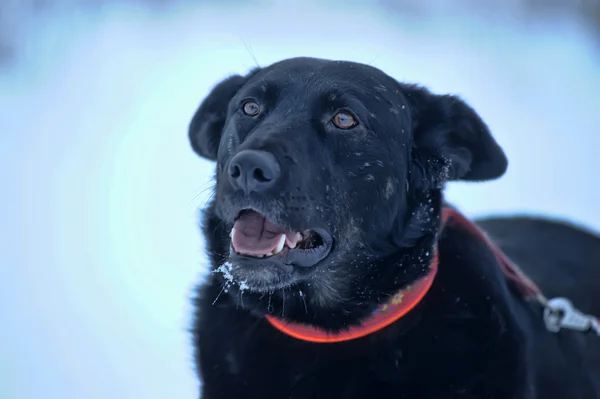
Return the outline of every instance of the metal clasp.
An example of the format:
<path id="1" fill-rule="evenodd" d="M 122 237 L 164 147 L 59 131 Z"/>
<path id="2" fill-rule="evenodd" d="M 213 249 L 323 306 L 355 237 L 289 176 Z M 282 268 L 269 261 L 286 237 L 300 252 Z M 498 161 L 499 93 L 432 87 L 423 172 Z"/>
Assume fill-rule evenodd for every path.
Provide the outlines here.
<path id="1" fill-rule="evenodd" d="M 561 330 L 562 328 L 585 332 L 586 331 L 593 330 L 596 334 L 600 336 L 600 322 L 595 317 L 583 313 L 574 307 L 572 303 L 566 298 L 559 297 L 548 300 L 545 305 L 544 314 L 544 320 L 547 330 L 555 333 Z"/>

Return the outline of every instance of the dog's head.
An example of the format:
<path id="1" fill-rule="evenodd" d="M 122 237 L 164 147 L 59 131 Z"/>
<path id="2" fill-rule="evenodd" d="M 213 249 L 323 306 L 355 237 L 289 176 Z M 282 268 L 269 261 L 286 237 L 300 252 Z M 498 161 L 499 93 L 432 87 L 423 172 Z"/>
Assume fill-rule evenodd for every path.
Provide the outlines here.
<path id="1" fill-rule="evenodd" d="M 208 211 L 209 229 L 205 229 L 211 252 L 221 258 L 221 270 L 231 284 L 261 298 L 261 293 L 270 293 L 269 297 L 285 291 L 326 308 L 332 308 L 347 300 L 367 302 L 366 298 L 383 296 L 424 271 L 421 263 L 412 274 L 407 256 L 427 262 L 439 220 L 440 192 L 445 182 L 452 180 L 489 180 L 501 176 L 507 168 L 506 157 L 477 113 L 456 96 L 435 95 L 421 87 L 400 83 L 374 67 L 355 63 L 306 58 L 295 58 L 254 70 L 245 76 L 232 76 L 219 83 L 201 104 L 190 124 L 189 137 L 193 148 L 200 156 L 216 161 L 216 195 Z M 381 262 L 394 256 L 397 262 Z M 423 252 L 418 254 L 412 250 L 417 247 Z"/>

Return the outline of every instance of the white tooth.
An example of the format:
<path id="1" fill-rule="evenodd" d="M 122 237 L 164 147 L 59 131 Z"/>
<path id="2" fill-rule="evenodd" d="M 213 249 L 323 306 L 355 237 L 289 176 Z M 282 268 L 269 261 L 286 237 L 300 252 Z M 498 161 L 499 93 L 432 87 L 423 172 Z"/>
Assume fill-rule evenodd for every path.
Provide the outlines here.
<path id="1" fill-rule="evenodd" d="M 294 249 L 302 239 L 302 237 L 300 233 L 295 231 L 294 242 L 290 242 L 288 245 L 290 249 Z"/>
<path id="2" fill-rule="evenodd" d="M 282 251 L 285 244 L 286 238 L 287 238 L 285 234 L 282 234 L 278 243 L 277 247 L 273 250 L 273 254 L 277 254 L 281 252 Z"/>
<path id="3" fill-rule="evenodd" d="M 234 229 L 233 227 L 230 233 L 230 238 L 233 239 L 235 231 L 235 227 Z"/>

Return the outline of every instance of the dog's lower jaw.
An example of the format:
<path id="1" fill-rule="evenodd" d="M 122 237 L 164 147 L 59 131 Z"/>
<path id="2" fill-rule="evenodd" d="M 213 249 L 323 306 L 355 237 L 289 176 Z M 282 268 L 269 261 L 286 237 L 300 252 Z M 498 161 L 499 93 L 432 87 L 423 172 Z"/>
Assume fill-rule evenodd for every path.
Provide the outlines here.
<path id="1" fill-rule="evenodd" d="M 250 293 L 263 294 L 287 288 L 293 284 L 294 280 L 290 270 L 281 269 L 276 265 L 269 267 L 263 267 L 254 270 L 246 265 L 239 265 L 234 258 L 230 257 L 220 266 L 213 272 L 217 274 L 223 279 L 223 284 L 232 290 L 241 292 L 239 294 Z"/>

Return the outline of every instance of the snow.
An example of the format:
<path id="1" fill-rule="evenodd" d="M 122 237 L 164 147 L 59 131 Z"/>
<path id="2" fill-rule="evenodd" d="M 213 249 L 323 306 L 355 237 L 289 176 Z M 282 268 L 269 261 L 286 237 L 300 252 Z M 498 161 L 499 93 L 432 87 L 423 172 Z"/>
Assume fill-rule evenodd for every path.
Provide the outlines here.
<path id="1" fill-rule="evenodd" d="M 600 230 L 600 194 L 596 156 L 599 147 L 600 61 L 592 40 L 575 26 L 564 22 L 532 30 L 459 16 L 438 16 L 427 21 L 407 20 L 354 0 L 351 7 L 340 7 L 333 2 L 296 7 L 287 2 L 261 3 L 260 8 L 232 4 L 169 7 L 154 13 L 113 6 L 98 14 L 58 14 L 36 25 L 38 30 L 26 34 L 16 67 L 0 74 L 0 179 L 4 188 L 0 200 L 0 358 L 0 397 L 9 399 L 58 398 L 196 398 L 197 392 L 189 333 L 192 287 L 206 275 L 206 261 L 197 224 L 197 210 L 209 197 L 213 165 L 194 156 L 187 141 L 186 128 L 196 106 L 214 84 L 231 73 L 244 73 L 258 62 L 263 65 L 292 56 L 304 55 L 369 62 L 399 79 L 420 83 L 439 93 L 458 93 L 480 113 L 510 157 L 509 173 L 497 182 L 482 184 L 451 184 L 448 190 L 449 199 L 471 216 L 489 213 L 529 212 L 566 217 Z"/>

